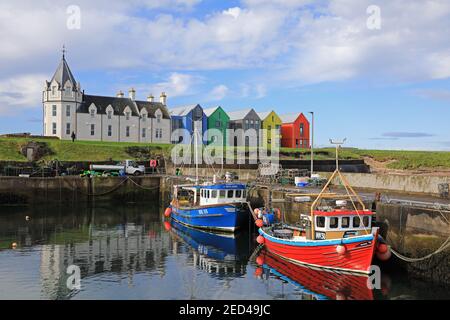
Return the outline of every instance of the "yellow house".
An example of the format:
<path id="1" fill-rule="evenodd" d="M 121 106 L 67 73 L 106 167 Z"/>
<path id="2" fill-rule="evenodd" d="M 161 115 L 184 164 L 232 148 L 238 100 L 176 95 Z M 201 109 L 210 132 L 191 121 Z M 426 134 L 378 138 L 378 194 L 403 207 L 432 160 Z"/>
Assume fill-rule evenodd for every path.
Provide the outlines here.
<path id="1" fill-rule="evenodd" d="M 280 117 L 273 111 L 266 112 L 259 112 L 258 115 L 261 120 L 261 129 L 263 129 L 262 140 L 262 146 L 269 148 L 276 147 L 280 147 L 281 135 L 281 129 L 282 121 Z"/>

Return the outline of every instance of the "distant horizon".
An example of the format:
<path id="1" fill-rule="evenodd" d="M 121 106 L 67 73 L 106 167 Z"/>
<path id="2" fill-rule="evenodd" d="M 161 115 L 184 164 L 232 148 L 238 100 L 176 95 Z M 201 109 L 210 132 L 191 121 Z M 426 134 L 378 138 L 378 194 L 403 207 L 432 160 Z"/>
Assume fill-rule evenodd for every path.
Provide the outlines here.
<path id="1" fill-rule="evenodd" d="M 26 132 L 42 134 L 42 91 L 46 80 L 50 80 L 61 59 L 63 44 L 66 58 L 75 78 L 88 95 L 116 96 L 119 89 L 126 94 L 133 86 L 138 100 L 144 100 L 152 92 L 157 102 L 160 92 L 166 92 L 169 109 L 185 105 L 200 104 L 204 109 L 220 105 L 228 112 L 252 107 L 258 112 L 274 110 L 278 114 L 303 112 L 310 122 L 309 110 L 315 113 L 315 148 L 328 147 L 328 138 L 348 138 L 348 143 L 361 150 L 450 151 L 450 45 L 447 32 L 450 28 L 450 1 L 397 1 L 379 0 L 376 7 L 368 0 L 350 0 L 346 1 L 234 0 L 223 2 L 208 0 L 168 0 L 154 1 L 134 0 L 130 3 L 115 0 L 93 2 L 80 0 L 75 7 L 68 2 L 46 3 L 25 0 L 0 3 L 0 12 L 9 13 L 0 20 L 0 39 L 4 45 L 0 51 L 0 134 Z"/>

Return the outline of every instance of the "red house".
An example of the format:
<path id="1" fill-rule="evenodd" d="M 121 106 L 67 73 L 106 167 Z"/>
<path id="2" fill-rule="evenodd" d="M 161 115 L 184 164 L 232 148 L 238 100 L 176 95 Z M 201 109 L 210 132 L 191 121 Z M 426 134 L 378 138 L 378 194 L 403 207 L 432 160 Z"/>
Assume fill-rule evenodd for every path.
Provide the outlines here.
<path id="1" fill-rule="evenodd" d="M 282 121 L 281 132 L 281 146 L 289 148 L 310 148 L 310 126 L 309 122 L 303 113 L 289 114 L 280 116 Z"/>

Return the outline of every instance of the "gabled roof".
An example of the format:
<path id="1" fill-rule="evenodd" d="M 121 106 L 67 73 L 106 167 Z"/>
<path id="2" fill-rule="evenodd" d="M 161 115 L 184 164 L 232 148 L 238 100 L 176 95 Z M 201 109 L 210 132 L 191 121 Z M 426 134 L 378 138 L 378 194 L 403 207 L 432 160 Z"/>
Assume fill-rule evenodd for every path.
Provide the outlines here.
<path id="1" fill-rule="evenodd" d="M 274 111 L 270 110 L 272 111 L 261 112 L 257 112 L 257 113 L 261 120 L 264 120 Z"/>
<path id="2" fill-rule="evenodd" d="M 289 114 L 281 115 L 279 116 L 282 121 L 282 123 L 292 123 L 296 121 L 297 119 L 302 113 L 293 113 Z"/>
<path id="3" fill-rule="evenodd" d="M 185 116 L 196 107 L 200 105 L 198 104 L 194 105 L 190 105 L 179 107 L 174 108 L 170 110 L 169 111 L 170 115 L 173 116 Z"/>
<path id="4" fill-rule="evenodd" d="M 140 113 L 142 109 L 146 109 L 149 117 L 155 118 L 155 111 L 159 109 L 163 112 L 162 113 L 164 119 L 170 119 L 170 115 L 165 105 L 159 102 L 138 101 L 135 101 L 135 102 Z"/>
<path id="5" fill-rule="evenodd" d="M 106 114 L 106 108 L 110 105 L 112 106 L 115 115 L 122 115 L 126 107 L 129 106 L 132 112 L 132 116 L 139 116 L 139 112 L 136 105 L 133 100 L 127 98 L 98 96 L 90 95 L 83 95 L 83 101 L 78 108 L 78 112 L 84 113 L 88 113 L 90 107 L 92 103 L 96 106 L 98 114 Z"/>
<path id="6" fill-rule="evenodd" d="M 68 79 L 71 83 L 74 89 L 76 88 L 77 84 L 75 79 L 65 59 L 65 56 L 63 55 L 62 59 L 58 67 L 49 84 L 55 81 L 60 85 L 60 87 L 64 86 Z"/>
<path id="7" fill-rule="evenodd" d="M 231 121 L 240 120 L 245 118 L 253 109 L 251 108 L 247 109 L 239 110 L 236 111 L 228 112 L 228 116 L 229 116 Z"/>
<path id="8" fill-rule="evenodd" d="M 220 109 L 220 106 L 215 106 L 217 107 L 208 108 L 203 110 L 206 116 L 208 117 L 212 115 L 219 107 Z"/>

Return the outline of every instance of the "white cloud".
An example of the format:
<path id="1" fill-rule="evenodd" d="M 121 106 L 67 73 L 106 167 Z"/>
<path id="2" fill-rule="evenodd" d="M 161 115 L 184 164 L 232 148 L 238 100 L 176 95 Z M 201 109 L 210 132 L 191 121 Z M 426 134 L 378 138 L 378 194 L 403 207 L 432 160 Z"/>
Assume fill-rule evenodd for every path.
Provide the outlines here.
<path id="1" fill-rule="evenodd" d="M 147 94 L 151 93 L 155 96 L 159 95 L 161 92 L 165 92 L 168 96 L 169 100 L 172 97 L 188 96 L 196 93 L 196 85 L 201 82 L 201 78 L 193 75 L 174 72 L 170 74 L 166 80 L 155 84 L 138 84 L 134 86 L 139 96 L 142 96 L 142 94 Z"/>
<path id="2" fill-rule="evenodd" d="M 229 88 L 226 86 L 222 84 L 217 86 L 212 89 L 207 98 L 208 98 L 212 101 L 216 101 L 224 99 L 227 95 L 229 91 Z"/>
<path id="3" fill-rule="evenodd" d="M 24 109 L 28 109 L 35 108 L 40 105 L 44 83 L 41 79 L 44 79 L 42 74 L 32 74 L 28 75 L 22 75 L 9 79 L 0 81 L 0 115 L 11 115 L 16 114 Z"/>
<path id="4" fill-rule="evenodd" d="M 225 15 L 229 15 L 236 19 L 238 18 L 241 12 L 241 8 L 237 7 L 233 7 L 223 11 L 224 16 Z"/>

